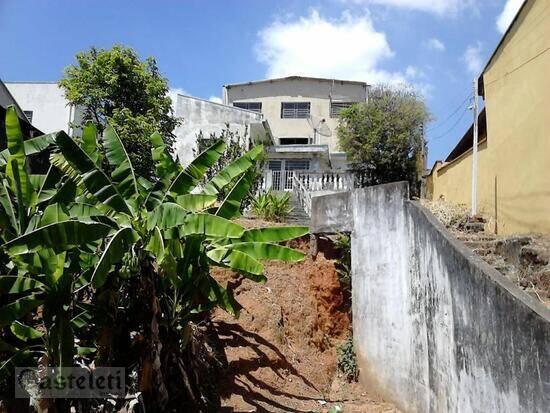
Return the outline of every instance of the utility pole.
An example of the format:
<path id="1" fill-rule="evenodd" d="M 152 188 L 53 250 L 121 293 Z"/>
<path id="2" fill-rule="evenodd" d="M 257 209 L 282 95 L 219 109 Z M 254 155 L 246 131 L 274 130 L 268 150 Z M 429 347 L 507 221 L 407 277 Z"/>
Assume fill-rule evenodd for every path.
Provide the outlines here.
<path id="1" fill-rule="evenodd" d="M 473 87 L 474 91 L 473 96 L 473 114 L 474 118 L 473 125 L 473 137 L 472 160 L 472 182 L 471 217 L 477 215 L 477 180 L 478 158 L 478 80 L 476 77 L 473 82 Z"/>

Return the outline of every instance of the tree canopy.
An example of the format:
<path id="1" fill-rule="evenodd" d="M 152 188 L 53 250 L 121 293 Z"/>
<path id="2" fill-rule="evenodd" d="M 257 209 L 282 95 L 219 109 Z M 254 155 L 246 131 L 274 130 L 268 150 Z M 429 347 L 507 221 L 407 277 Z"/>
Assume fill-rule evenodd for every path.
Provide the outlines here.
<path id="1" fill-rule="evenodd" d="M 167 80 L 161 75 L 155 59 L 150 57 L 142 61 L 134 50 L 120 45 L 116 45 L 109 49 L 98 49 L 94 47 L 76 54 L 76 64 L 68 66 L 60 83 L 69 102 L 84 108 L 83 123 L 90 121 L 97 123 L 100 133 L 108 122 L 117 130 L 139 175 L 151 176 L 153 168 L 149 136 L 157 130 L 162 136 L 167 147 L 171 149 L 175 137 L 173 131 L 180 121 L 174 116 L 168 92 Z"/>
<path id="2" fill-rule="evenodd" d="M 429 119 L 430 115 L 423 100 L 413 89 L 404 86 L 398 87 L 381 85 L 373 87 L 370 91 L 368 103 L 356 104 L 340 112 L 340 124 L 337 130 L 340 146 L 346 152 L 354 170 L 360 173 L 363 185 L 373 185 L 403 180 L 409 181 L 414 192 L 418 186 L 419 174 L 423 166 L 422 153 L 425 145 L 423 133 L 424 126 Z"/>

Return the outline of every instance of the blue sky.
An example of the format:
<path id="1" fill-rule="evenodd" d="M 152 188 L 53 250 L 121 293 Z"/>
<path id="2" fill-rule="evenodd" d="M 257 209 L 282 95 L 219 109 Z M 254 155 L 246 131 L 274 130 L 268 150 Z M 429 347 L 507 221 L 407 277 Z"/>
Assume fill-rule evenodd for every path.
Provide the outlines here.
<path id="1" fill-rule="evenodd" d="M 159 0 L 155 1 L 135 0 L 0 0 L 0 37 L 2 41 L 2 57 L 0 61 L 0 78 L 6 81 L 54 81 L 59 79 L 65 66 L 73 62 L 75 53 L 90 46 L 107 47 L 119 43 L 135 48 L 142 57 L 155 56 L 162 72 L 168 78 L 171 87 L 207 99 L 220 96 L 222 84 L 295 74 L 361 80 L 369 82 L 408 83 L 423 93 L 434 120 L 428 127 L 430 162 L 445 157 L 471 123 L 472 115 L 467 109 L 472 80 L 485 64 L 522 0 L 322 0 L 312 1 L 290 0 Z"/>

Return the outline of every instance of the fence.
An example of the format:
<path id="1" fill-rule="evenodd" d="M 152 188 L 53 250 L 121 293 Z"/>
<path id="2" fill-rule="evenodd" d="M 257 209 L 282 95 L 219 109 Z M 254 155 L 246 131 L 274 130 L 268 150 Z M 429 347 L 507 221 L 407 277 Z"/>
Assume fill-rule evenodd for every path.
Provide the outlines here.
<path id="1" fill-rule="evenodd" d="M 315 172 L 299 170 L 266 170 L 264 173 L 263 190 L 271 189 L 275 191 L 290 191 L 295 189 L 295 183 L 300 182 L 304 189 L 309 192 L 322 191 L 341 191 L 354 189 L 355 184 L 354 175 L 350 173 L 346 172 L 326 171 L 328 172 Z"/>

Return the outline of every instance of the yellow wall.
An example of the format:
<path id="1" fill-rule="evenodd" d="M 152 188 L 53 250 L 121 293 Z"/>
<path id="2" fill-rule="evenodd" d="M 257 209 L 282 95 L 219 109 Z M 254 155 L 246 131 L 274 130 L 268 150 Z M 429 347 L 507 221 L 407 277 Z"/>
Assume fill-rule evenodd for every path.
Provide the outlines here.
<path id="1" fill-rule="evenodd" d="M 521 14 L 483 75 L 487 121 L 488 141 L 479 145 L 478 210 L 494 221 L 496 232 L 503 234 L 537 232 L 550 234 L 550 2 L 546 0 L 528 0 Z M 449 202 L 470 205 L 471 193 L 471 150 L 449 164 L 441 166 L 432 173 L 433 198 L 437 200 L 442 195 Z"/>

